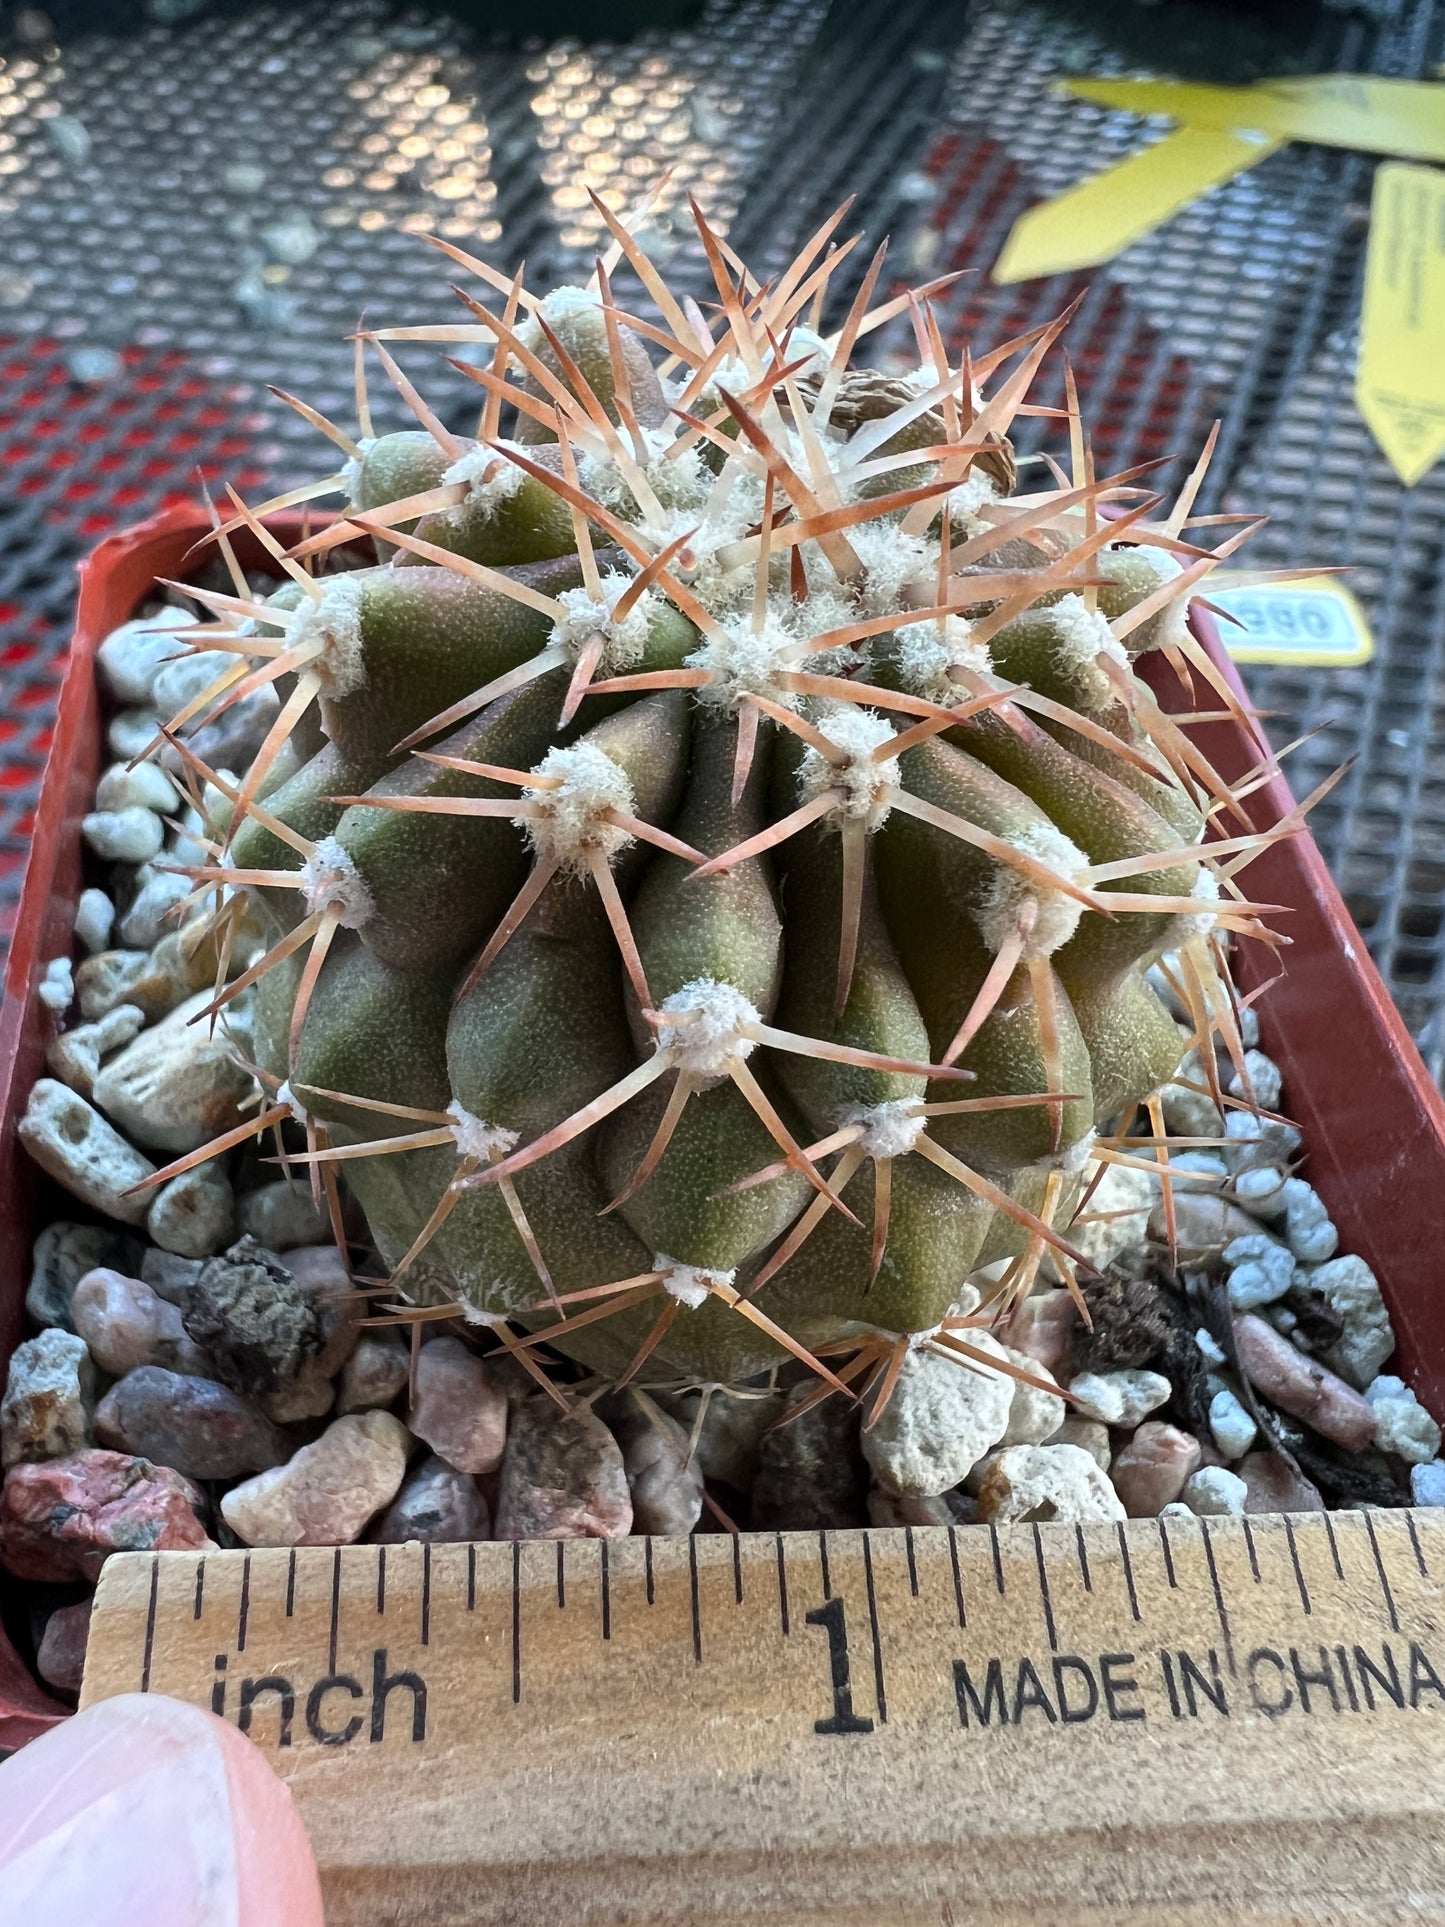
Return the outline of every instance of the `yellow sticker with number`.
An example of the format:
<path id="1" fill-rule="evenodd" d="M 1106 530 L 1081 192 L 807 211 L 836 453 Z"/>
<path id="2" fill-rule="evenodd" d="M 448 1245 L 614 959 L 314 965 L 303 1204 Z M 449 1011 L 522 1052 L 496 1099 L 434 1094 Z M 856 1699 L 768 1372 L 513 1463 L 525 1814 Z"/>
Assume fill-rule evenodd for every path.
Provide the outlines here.
<path id="1" fill-rule="evenodd" d="M 1372 205 L 1356 384 L 1356 403 L 1403 484 L 1414 487 L 1445 452 L 1445 172 L 1413 165 L 1388 163 L 1377 170 Z"/>
<path id="2" fill-rule="evenodd" d="M 1207 598 L 1234 619 L 1219 621 L 1219 630 L 1230 657 L 1238 663 L 1330 667 L 1355 667 L 1372 659 L 1375 645 L 1364 612 L 1354 595 L 1335 578 L 1324 576 L 1279 583 L 1231 586 L 1226 575 L 1211 578 Z"/>

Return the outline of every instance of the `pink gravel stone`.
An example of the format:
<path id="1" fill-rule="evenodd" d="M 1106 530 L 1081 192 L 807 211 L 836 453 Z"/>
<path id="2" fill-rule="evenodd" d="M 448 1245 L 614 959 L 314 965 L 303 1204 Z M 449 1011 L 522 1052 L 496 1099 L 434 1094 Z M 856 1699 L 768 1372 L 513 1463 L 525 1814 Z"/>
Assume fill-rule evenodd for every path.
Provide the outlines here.
<path id="1" fill-rule="evenodd" d="M 1260 1451 L 1249 1454 L 1232 1469 L 1245 1481 L 1247 1492 L 1244 1509 L 1248 1515 L 1287 1512 L 1318 1512 L 1326 1510 L 1322 1496 L 1312 1483 L 1296 1473 L 1275 1453 Z"/>
<path id="2" fill-rule="evenodd" d="M 473 1476 L 458 1471 L 433 1454 L 409 1474 L 395 1500 L 378 1519 L 367 1536 L 372 1543 L 391 1544 L 412 1541 L 454 1543 L 487 1539 L 490 1535 L 490 1517 L 486 1499 Z"/>
<path id="3" fill-rule="evenodd" d="M 37 1669 L 44 1680 L 59 1691 L 78 1696 L 81 1688 L 88 1638 L 92 1600 L 86 1599 L 73 1605 L 57 1608 L 47 1620 L 37 1653 Z"/>
<path id="4" fill-rule="evenodd" d="M 627 1536 L 634 1513 L 620 1447 L 603 1422 L 582 1406 L 563 1413 L 547 1395 L 540 1394 L 521 1403 L 513 1413 L 496 1503 L 494 1536 L 505 1540 Z"/>
<path id="5" fill-rule="evenodd" d="M 1023 1300 L 1017 1308 L 1010 1323 L 1001 1335 L 1009 1346 L 1024 1353 L 1055 1373 L 1067 1357 L 1073 1332 L 1080 1322 L 1077 1307 L 1067 1290 L 1057 1289 L 1037 1293 Z"/>
<path id="6" fill-rule="evenodd" d="M 410 1441 L 405 1427 L 389 1413 L 369 1412 L 339 1418 L 313 1443 L 301 1448 L 288 1462 L 232 1488 L 221 1501 L 222 1516 L 240 1539 L 251 1546 L 339 1545 L 357 1541 L 371 1519 L 396 1496 L 405 1474 Z"/>
<path id="7" fill-rule="evenodd" d="M 451 1465 L 469 1474 L 488 1474 L 501 1464 L 506 1444 L 508 1407 L 505 1391 L 495 1381 L 488 1367 L 457 1338 L 441 1337 L 423 1346 L 417 1361 L 414 1401 L 407 1421 L 411 1431 Z"/>
<path id="8" fill-rule="evenodd" d="M 7 1474 L 0 1497 L 0 1565 L 19 1578 L 51 1583 L 82 1579 L 95 1584 L 105 1559 L 114 1551 L 214 1550 L 197 1514 L 205 1502 L 200 1491 L 179 1473 L 141 1458 L 102 1449 L 88 1449 L 66 1459 L 16 1466 Z"/>
<path id="9" fill-rule="evenodd" d="M 1188 1478 L 1198 1469 L 1202 1458 L 1199 1442 L 1191 1435 L 1163 1422 L 1145 1421 L 1115 1455 L 1109 1472 L 1115 1489 L 1130 1517 L 1156 1517 L 1164 1506 L 1178 1499 Z"/>
<path id="10" fill-rule="evenodd" d="M 184 1330 L 181 1309 L 155 1292 L 149 1284 L 105 1267 L 88 1272 L 76 1285 L 71 1304 L 72 1321 L 100 1368 L 117 1379 L 147 1364 L 194 1375 L 209 1375 L 210 1368 L 206 1355 Z"/>
<path id="11" fill-rule="evenodd" d="M 58 1726 L 0 1767 L 0 1915 L 6 1922 L 83 1923 L 96 1927 L 324 1927 L 316 1866 L 293 1798 L 248 1738 L 208 1713 L 162 1696 L 134 1694 L 106 1700 Z"/>
<path id="12" fill-rule="evenodd" d="M 1234 1318 L 1233 1325 L 1240 1366 L 1252 1384 L 1283 1411 L 1305 1421 L 1319 1433 L 1347 1450 L 1360 1451 L 1374 1444 L 1376 1415 L 1368 1401 L 1336 1374 L 1303 1353 L 1264 1320 L 1250 1313 Z"/>

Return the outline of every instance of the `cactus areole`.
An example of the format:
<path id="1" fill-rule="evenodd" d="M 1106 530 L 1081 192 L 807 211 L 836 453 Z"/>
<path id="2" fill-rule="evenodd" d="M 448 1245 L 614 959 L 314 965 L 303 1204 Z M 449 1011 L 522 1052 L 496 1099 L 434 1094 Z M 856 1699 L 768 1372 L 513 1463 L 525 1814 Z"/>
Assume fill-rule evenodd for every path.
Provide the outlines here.
<path id="1" fill-rule="evenodd" d="M 1154 1155 L 1148 1105 L 1195 1040 L 1241 1050 L 1226 957 L 1234 932 L 1269 938 L 1234 875 L 1258 843 L 1239 803 L 1134 672 L 1140 653 L 1162 649 L 1208 703 L 1233 701 L 1185 622 L 1191 593 L 1243 535 L 1190 517 L 1204 461 L 1175 500 L 1150 493 L 1141 470 L 1099 478 L 1066 373 L 1057 460 L 1016 464 L 1008 435 L 1062 322 L 977 356 L 946 346 L 925 290 L 876 301 L 877 262 L 824 334 L 836 218 L 766 286 L 742 270 L 698 216 L 718 295 L 709 312 L 673 296 L 622 219 L 591 283 L 542 295 L 449 247 L 470 280 L 461 322 L 378 331 L 357 340 L 357 437 L 304 410 L 345 456 L 324 482 L 232 518 L 217 539 L 287 503 L 339 494 L 343 514 L 278 558 L 279 592 L 198 593 L 214 620 L 178 633 L 177 648 L 225 650 L 231 667 L 180 719 L 274 683 L 280 712 L 253 766 L 233 778 L 189 762 L 211 789 L 214 862 L 195 876 L 223 958 L 216 1005 L 251 991 L 264 1103 L 254 1127 L 301 1126 L 318 1187 L 359 1202 L 396 1316 L 466 1316 L 540 1376 L 550 1350 L 617 1382 L 728 1385 L 796 1357 L 829 1389 L 884 1396 L 909 1349 L 923 1343 L 970 1363 L 969 1330 L 994 1322 L 1048 1264 L 1077 1291 L 1071 1228 L 1101 1163 Z M 403 368 L 428 344 L 489 344 L 474 438 L 444 427 Z M 887 374 L 860 364 L 874 329 L 895 318 L 918 342 L 917 366 Z M 366 370 L 397 385 L 418 427 L 373 435 Z M 227 982 L 231 940 L 261 926 L 264 955 Z"/>

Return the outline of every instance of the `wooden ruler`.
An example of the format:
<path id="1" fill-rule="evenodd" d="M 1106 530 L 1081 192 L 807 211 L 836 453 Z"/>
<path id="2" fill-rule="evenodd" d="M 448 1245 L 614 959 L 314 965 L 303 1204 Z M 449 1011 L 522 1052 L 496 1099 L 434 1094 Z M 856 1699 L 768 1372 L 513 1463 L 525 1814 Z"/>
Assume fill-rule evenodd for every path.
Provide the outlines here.
<path id="1" fill-rule="evenodd" d="M 970 1923 L 1437 1922 L 1445 1917 L 1445 1512 L 1413 1512 L 897 1531 L 116 1556 L 105 1567 L 95 1609 L 82 1703 L 139 1688 L 210 1706 L 248 1732 L 293 1787 L 322 1867 L 330 1926 L 642 1923 Z"/>

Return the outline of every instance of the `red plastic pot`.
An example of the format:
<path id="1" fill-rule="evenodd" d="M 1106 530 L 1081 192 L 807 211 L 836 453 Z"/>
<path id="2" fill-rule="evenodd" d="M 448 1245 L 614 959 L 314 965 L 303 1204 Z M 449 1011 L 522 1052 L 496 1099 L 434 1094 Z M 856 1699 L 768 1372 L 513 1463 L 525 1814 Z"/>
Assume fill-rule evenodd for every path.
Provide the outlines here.
<path id="1" fill-rule="evenodd" d="M 1379 1277 L 1399 1339 L 1395 1367 L 1437 1413 L 1445 1406 L 1445 1318 L 1437 1308 L 1432 1255 L 1445 1245 L 1445 1107 L 1389 997 L 1312 840 L 1304 834 L 1273 845 L 1247 872 L 1253 898 L 1290 907 L 1276 922 L 1290 936 L 1284 971 L 1259 1006 L 1264 1048 L 1281 1064 L 1291 1114 L 1304 1133 L 1311 1175 L 1341 1232 L 1341 1249 L 1364 1257 Z M 190 548 L 209 525 L 200 508 L 172 510 L 102 544 L 82 566 L 77 621 L 0 1010 L 0 1376 L 19 1335 L 31 1246 L 39 1222 L 37 1174 L 19 1149 L 16 1125 L 55 1024 L 34 993 L 46 961 L 68 951 L 81 878 L 79 823 L 89 804 L 100 763 L 102 730 L 93 663 L 98 642 L 133 613 L 158 577 L 182 575 Z M 0 1629 L 0 1749 L 15 1748 L 67 1714 L 66 1709 L 36 1685 Z M 1226 780 L 1240 779 L 1267 755 L 1263 732 L 1232 723 L 1201 726 L 1195 738 Z M 1260 828 L 1274 824 L 1294 806 L 1286 785 L 1277 778 L 1252 795 L 1251 812 Z M 1244 945 L 1236 967 L 1246 991 L 1277 970 L 1261 946 Z M 1195 608 L 1199 633 L 1244 704 L 1246 698 L 1210 619 Z M 1155 680 L 1165 706 L 1193 708 L 1194 701 L 1165 670 Z M 283 539 L 300 539 L 300 517 L 281 517 L 274 525 Z M 260 558 L 241 544 L 243 563 Z"/>

